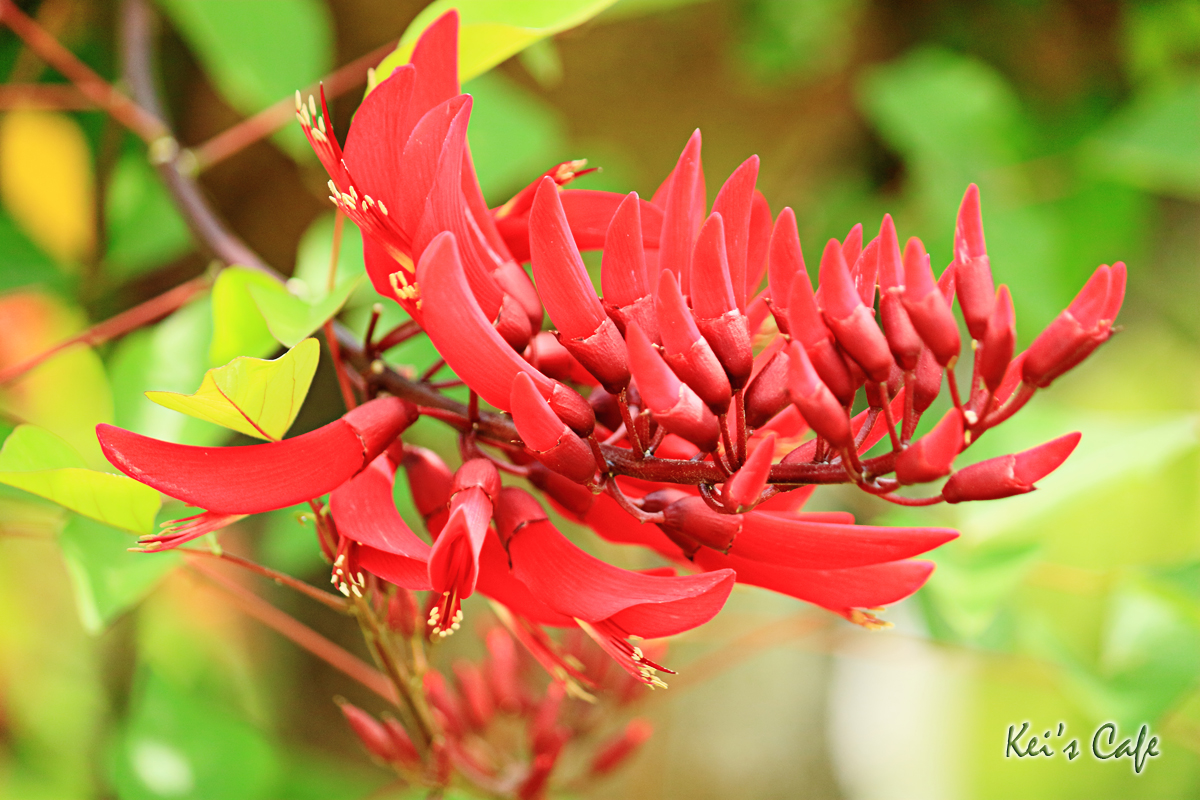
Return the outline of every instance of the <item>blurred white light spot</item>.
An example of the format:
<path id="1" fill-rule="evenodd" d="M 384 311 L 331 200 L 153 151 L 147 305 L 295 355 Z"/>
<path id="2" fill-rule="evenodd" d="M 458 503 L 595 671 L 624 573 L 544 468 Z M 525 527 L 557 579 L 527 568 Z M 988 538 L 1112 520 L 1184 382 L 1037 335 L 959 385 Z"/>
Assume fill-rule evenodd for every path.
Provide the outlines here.
<path id="1" fill-rule="evenodd" d="M 151 740 L 141 740 L 134 744 L 131 754 L 131 759 L 134 770 L 144 785 L 153 792 L 164 797 L 180 796 L 191 792 L 194 786 L 194 778 L 191 766 L 185 756 L 177 749 L 162 742 Z"/>

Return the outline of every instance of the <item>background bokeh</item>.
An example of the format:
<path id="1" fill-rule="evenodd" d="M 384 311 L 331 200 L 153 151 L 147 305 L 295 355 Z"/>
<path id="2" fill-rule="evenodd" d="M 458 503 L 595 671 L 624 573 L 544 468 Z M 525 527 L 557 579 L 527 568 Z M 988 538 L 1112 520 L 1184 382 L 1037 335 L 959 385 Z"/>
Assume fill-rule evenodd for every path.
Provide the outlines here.
<path id="1" fill-rule="evenodd" d="M 1130 268 L 1122 334 L 970 452 L 983 459 L 1078 429 L 1085 434 L 1076 454 L 1034 494 L 986 504 L 898 511 L 855 492 L 818 491 L 816 502 L 874 522 L 954 525 L 963 537 L 933 554 L 939 568 L 918 596 L 887 611 L 896 629 L 872 634 L 791 599 L 740 586 L 722 616 L 673 643 L 669 663 L 682 674 L 630 710 L 655 720 L 656 735 L 623 774 L 571 796 L 617 798 L 1183 798 L 1200 796 L 1200 471 L 1196 424 L 1200 386 L 1200 1 L 622 0 L 594 20 L 539 44 L 466 85 L 475 98 L 470 141 L 487 200 L 496 206 L 554 162 L 582 156 L 603 169 L 578 185 L 651 194 L 696 126 L 703 130 L 708 194 L 750 153 L 763 158 L 759 185 L 775 211 L 793 206 L 809 254 L 860 221 L 871 235 L 888 210 L 903 236 L 920 235 L 939 266 L 949 262 L 956 207 L 968 182 L 979 183 L 994 274 L 1013 289 L 1021 346 L 1054 317 L 1098 264 L 1124 260 Z M 362 798 L 388 780 L 360 751 L 330 698 L 339 693 L 370 708 L 370 695 L 247 617 L 181 569 L 176 556 L 127 554 L 129 535 L 0 486 L 0 798 Z M 11 363 L 209 268 L 135 139 L 98 111 L 39 108 L 0 88 L 0 367 Z M 392 0 L 159 0 L 160 85 L 181 144 L 195 147 L 247 116 L 400 35 L 424 3 Z M 102 420 L 185 443 L 218 443 L 221 431 L 146 402 L 144 389 L 194 390 L 206 369 L 237 354 L 267 356 L 278 348 L 260 323 L 233 344 L 214 340 L 211 301 L 205 296 L 156 324 L 97 348 L 73 347 L 0 393 L 2 435 L 18 421 L 36 422 L 66 438 L 94 468 L 104 464 L 91 431 Z M 323 173 L 294 125 L 203 170 L 200 183 L 234 230 L 313 299 L 322 293 L 333 230 Z M 119 4 L 108 0 L 47 0 L 18 3 L 106 78 L 120 79 Z M 324 570 L 311 535 L 288 510 L 249 521 L 223 538 L 226 547 L 319 582 Z M 1163 753 L 1136 776 L 1129 761 L 1095 761 L 1087 751 L 1093 729 L 1111 719 L 1125 735 L 1148 723 Z M 1006 727 L 1028 720 L 1037 734 L 1063 723 L 1085 752 L 1077 760 L 1004 758 Z M 8 84 L 63 83 L 6 30 L 0 31 L 0 74 Z M 279 590 L 267 596 L 346 648 L 360 651 L 354 626 Z M 341 410 L 326 357 L 296 430 L 323 424 Z M 423 369 L 434 356 L 422 345 L 390 351 L 389 360 Z M 356 88 L 331 103 L 343 136 L 361 94 Z M 365 289 L 352 294 L 343 318 L 361 326 L 373 298 Z M 351 227 L 340 266 L 348 276 L 363 267 Z M 578 541 L 620 563 L 634 557 L 581 537 Z M 415 437 L 437 447 L 446 441 L 423 421 Z"/>

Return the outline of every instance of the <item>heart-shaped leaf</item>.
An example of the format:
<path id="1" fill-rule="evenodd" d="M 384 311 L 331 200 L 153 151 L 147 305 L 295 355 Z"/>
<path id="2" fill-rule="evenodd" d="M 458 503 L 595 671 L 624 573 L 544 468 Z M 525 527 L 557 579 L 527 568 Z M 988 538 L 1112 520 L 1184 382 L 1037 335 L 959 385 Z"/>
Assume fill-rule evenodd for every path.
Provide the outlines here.
<path id="1" fill-rule="evenodd" d="M 488 70 L 536 42 L 560 32 L 582 24 L 613 4 L 616 0 L 560 0 L 550 3 L 539 0 L 519 0 L 515 2 L 497 2 L 493 0 L 438 0 L 425 8 L 406 29 L 397 48 L 376 66 L 376 74 L 383 78 L 388 76 L 394 68 L 408 63 L 417 39 L 430 24 L 451 8 L 457 8 L 460 15 L 459 60 L 459 80 L 466 81 Z"/>
<path id="2" fill-rule="evenodd" d="M 275 339 L 286 346 L 292 347 L 313 333 L 338 312 L 361 281 L 362 276 L 343 281 L 331 292 L 314 304 L 310 304 L 284 291 L 256 285 L 248 285 L 249 293 Z"/>
<path id="3" fill-rule="evenodd" d="M 319 343 L 314 339 L 305 339 L 274 361 L 240 356 L 224 366 L 212 369 L 206 373 L 198 390 L 192 395 L 161 391 L 146 392 L 146 396 L 155 403 L 180 412 L 254 437 L 275 441 L 281 440 L 294 421 L 304 401 L 316 371 L 320 352 Z"/>
<path id="4" fill-rule="evenodd" d="M 209 352 L 209 366 L 220 366 L 239 356 L 264 357 L 277 350 L 277 344 L 248 291 L 249 286 L 261 287 L 265 290 L 287 294 L 282 285 L 267 274 L 243 267 L 231 266 L 221 271 L 214 284 L 211 295 L 212 301 L 213 332 Z"/>
<path id="5" fill-rule="evenodd" d="M 20 425 L 9 436 L 0 452 L 0 482 L 43 497 L 78 513 L 117 528 L 140 534 L 151 533 L 161 500 L 157 491 L 125 476 L 87 469 L 81 456 L 65 441 L 51 432 L 33 425 Z"/>

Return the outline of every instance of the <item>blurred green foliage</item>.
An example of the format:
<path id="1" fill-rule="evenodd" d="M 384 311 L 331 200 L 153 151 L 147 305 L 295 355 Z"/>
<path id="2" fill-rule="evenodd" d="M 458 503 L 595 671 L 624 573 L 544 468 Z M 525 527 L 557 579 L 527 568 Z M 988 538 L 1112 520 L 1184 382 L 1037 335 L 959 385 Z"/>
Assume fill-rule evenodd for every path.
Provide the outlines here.
<path id="1" fill-rule="evenodd" d="M 969 665 L 960 726 L 940 733 L 959 742 L 966 766 L 954 797 L 1183 798 L 1200 793 L 1200 461 L 1196 415 L 1200 407 L 1200 235 L 1200 1 L 1104 3 L 1106 21 L 1063 1 L 942 2 L 920 8 L 865 0 L 631 0 L 545 4 L 493 1 L 463 12 L 477 29 L 471 146 L 485 194 L 495 206 L 559 160 L 584 156 L 607 169 L 579 186 L 650 192 L 674 162 L 647 157 L 645 141 L 677 138 L 723 101 L 754 126 L 754 103 L 778 103 L 787 126 L 825 125 L 838 146 L 763 132 L 763 184 L 774 209 L 795 205 L 808 246 L 893 212 L 902 236 L 921 235 L 939 267 L 950 260 L 954 213 L 967 183 L 980 184 L 993 270 L 1014 291 L 1021 343 L 1027 343 L 1067 303 L 1095 265 L 1124 259 L 1131 268 L 1124 334 L 971 451 L 977 459 L 1021 449 L 1074 429 L 1085 433 L 1077 454 L 1035 493 L 995 503 L 914 511 L 855 506 L 861 520 L 957 526 L 963 537 L 933 554 L 939 568 L 899 626 L 937 658 L 962 657 Z M 131 535 L 9 486 L 0 487 L 0 797 L 355 798 L 386 782 L 351 746 L 335 715 L 314 735 L 297 716 L 328 714 L 330 689 L 313 681 L 287 645 L 254 644 L 241 618 L 177 571 L 178 554 L 130 554 Z M 258 163 L 272 163 L 279 196 L 304 193 L 303 219 L 285 218 L 298 207 L 255 208 L 230 195 L 228 171 L 206 183 L 247 238 L 266 243 L 290 230 L 287 290 L 246 269 L 225 269 L 209 295 L 107 346 L 70 348 L 0 394 L 5 436 L 20 422 L 36 424 L 78 451 L 82 462 L 41 467 L 105 469 L 92 431 L 99 421 L 189 445 L 228 443 L 226 430 L 149 402 L 143 391 L 195 392 L 207 369 L 239 356 L 268 357 L 306 337 L 333 314 L 361 333 L 377 300 L 364 277 L 361 235 L 347 224 L 330 292 L 333 217 L 319 198 L 323 181 L 296 126 L 274 136 L 281 153 L 258 147 L 236 157 L 256 182 Z M 80 112 L 101 194 L 93 219 L 102 246 L 89 262 L 64 268 L 5 208 L 0 213 L 0 357 L 10 364 L 207 268 L 140 146 L 106 129 L 100 114 Z M 387 31 L 372 28 L 385 3 L 326 4 L 318 0 L 159 0 L 208 94 L 243 116 L 259 111 L 367 49 L 344 51 L 344 39 L 376 45 L 399 37 L 419 4 Z M 1110 718 L 1127 731 L 1146 721 L 1163 737 L 1163 755 L 1137 777 L 1125 765 L 1059 758 L 1033 763 L 1003 758 L 1004 730 L 1024 718 L 1046 726 L 1062 720 L 1079 737 Z M 681 118 L 648 119 L 606 136 L 578 121 L 571 110 L 604 97 L 606 85 L 572 83 L 596 40 L 618 49 L 620 69 L 639 75 L 624 91 L 680 100 Z M 247 546 L 264 564 L 316 578 L 325 569 L 300 509 L 284 509 L 247 527 L 262 534 Z M 108 75 L 119 60 L 109 19 L 68 32 L 67 44 Z M 384 354 L 396 367 L 423 372 L 438 356 L 419 336 Z M 10 37 L 0 43 L 0 65 L 19 82 L 60 79 L 31 69 Z M 771 147 L 782 160 L 812 147 L 819 165 L 772 183 Z M 202 130 L 212 102 L 172 96 L 183 130 Z M 676 66 L 695 48 L 716 65 L 712 87 Z M 339 413 L 335 400 L 308 403 L 295 425 L 307 430 Z M 667 788 L 638 780 L 612 796 L 672 796 Z M 442 435 L 423 421 L 412 430 L 414 442 L 442 447 Z M 723 178 L 719 135 L 707 178 L 711 197 Z M 325 358 L 312 393 L 338 397 Z M 389 303 L 377 330 L 388 330 L 406 317 Z M 417 524 L 407 490 L 398 480 L 400 511 Z M 598 21 L 568 34 L 553 35 L 606 7 Z M 334 118 L 348 121 L 353 102 L 336 101 Z M 158 522 L 184 514 L 174 503 L 158 513 Z M 531 43 L 520 60 L 486 70 Z"/>

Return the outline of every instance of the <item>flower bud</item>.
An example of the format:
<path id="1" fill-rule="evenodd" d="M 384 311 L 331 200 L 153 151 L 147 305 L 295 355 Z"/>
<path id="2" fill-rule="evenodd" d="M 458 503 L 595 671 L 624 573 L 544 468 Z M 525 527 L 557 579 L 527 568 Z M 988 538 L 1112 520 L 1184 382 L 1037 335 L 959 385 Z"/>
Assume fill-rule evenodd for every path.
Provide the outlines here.
<path id="1" fill-rule="evenodd" d="M 942 495 L 949 504 L 977 500 L 992 500 L 1030 492 L 1036 488 L 1034 484 L 1059 467 L 1074 450 L 1082 434 L 1075 432 L 1014 455 L 1008 455 L 973 464 L 953 474 L 943 488 Z"/>
<path id="2" fill-rule="evenodd" d="M 952 366 L 961 351 L 961 342 L 957 325 L 949 305 L 935 283 L 928 256 L 921 242 L 914 237 L 909 240 L 904 253 L 905 283 L 903 303 L 914 328 L 933 353 L 939 365 L 943 367 Z"/>
<path id="3" fill-rule="evenodd" d="M 820 278 L 826 323 L 842 347 L 875 383 L 887 381 L 893 362 L 885 337 L 874 320 L 872 311 L 864 306 L 846 264 L 843 253 L 836 240 L 829 240 L 821 261 Z M 861 227 L 857 227 L 859 238 L 861 242 Z"/>
<path id="4" fill-rule="evenodd" d="M 371 715 L 348 702 L 343 701 L 339 704 L 342 712 L 351 728 L 368 752 L 374 757 L 385 763 L 391 763 L 396 760 L 397 754 L 391 738 L 382 724 Z"/>
<path id="5" fill-rule="evenodd" d="M 528 524 L 548 519 L 545 511 L 537 500 L 527 492 L 515 487 L 506 487 L 500 492 L 494 511 L 497 535 L 506 547 L 513 536 Z"/>
<path id="6" fill-rule="evenodd" d="M 559 511 L 569 518 L 580 523 L 594 503 L 595 497 L 590 490 L 554 471 L 550 470 L 538 461 L 529 465 L 528 480 L 551 500 Z"/>
<path id="7" fill-rule="evenodd" d="M 453 665 L 453 670 L 459 687 L 460 693 L 464 700 L 463 708 L 467 720 L 473 729 L 480 731 L 485 730 L 495 713 L 495 704 L 483 674 L 477 665 L 464 659 L 457 659 Z"/>
<path id="8" fill-rule="evenodd" d="M 611 221 L 605 239 L 601 271 L 601 280 L 606 311 L 624 336 L 629 322 L 637 322 L 653 343 L 661 343 L 654 306 L 652 285 L 649 281 L 645 256 L 639 199 L 636 193 L 631 192 L 621 203 Z"/>
<path id="9" fill-rule="evenodd" d="M 726 247 L 723 218 L 715 211 L 702 226 L 693 255 L 692 294 L 692 308 L 697 326 L 724 369 L 734 392 L 743 387 L 749 378 L 753 368 L 753 356 L 749 329 L 746 318 L 737 305 L 726 257 Z"/>
<path id="10" fill-rule="evenodd" d="M 466 731 L 466 725 L 461 707 L 458 700 L 449 689 L 441 673 L 434 670 L 424 672 L 423 679 L 424 690 L 431 706 L 443 716 L 443 726 L 449 736 L 456 739 L 461 737 Z"/>
<path id="11" fill-rule="evenodd" d="M 406 637 L 411 638 L 419 628 L 420 622 L 420 608 L 416 597 L 411 591 L 403 587 L 397 587 L 388 602 L 387 615 L 387 621 L 388 627 Z"/>
<path id="12" fill-rule="evenodd" d="M 800 342 L 822 381 L 843 405 L 851 405 L 859 384 L 851 374 L 849 367 L 834 344 L 833 337 L 819 313 L 813 292 L 805 274 L 792 283 L 789 305 L 790 324 L 793 339 Z"/>
<path id="13" fill-rule="evenodd" d="M 405 447 L 402 465 L 405 470 L 415 507 L 422 516 L 430 533 L 435 534 L 440 531 L 445 522 L 454 479 L 453 474 L 439 456 L 431 450 L 413 446 Z"/>
<path id="14" fill-rule="evenodd" d="M 672 489 L 652 492 L 644 498 L 644 509 L 651 512 L 662 511 L 665 520 L 658 526 L 673 539 L 677 536 L 723 553 L 729 550 L 742 527 L 742 518 L 740 514 L 722 514 L 710 508 L 702 498 Z"/>
<path id="15" fill-rule="evenodd" d="M 950 473 L 954 459 L 964 446 L 962 414 L 952 407 L 930 432 L 913 443 L 897 457 L 895 465 L 896 478 L 901 484 L 908 485 L 930 482 Z"/>
<path id="16" fill-rule="evenodd" d="M 518 655 L 515 642 L 503 628 L 497 627 L 488 631 L 485 637 L 485 643 L 489 656 L 486 664 L 485 671 L 490 689 L 498 707 L 510 713 L 518 713 L 522 707 L 522 694 L 518 678 Z"/>
<path id="17" fill-rule="evenodd" d="M 792 402 L 788 391 L 788 357 L 785 349 L 781 349 L 773 355 L 767 363 L 751 381 L 745 393 L 746 425 L 751 429 L 757 429 L 761 427 Z"/>
<path id="18" fill-rule="evenodd" d="M 1125 290 L 1126 271 L 1124 263 L 1119 262 L 1111 268 L 1104 266 L 1099 267 L 1073 301 L 1030 345 L 1023 367 L 1023 379 L 1025 383 L 1041 388 L 1047 387 L 1059 376 L 1077 365 L 1112 335 L 1112 324 L 1122 304 Z"/>
<path id="19" fill-rule="evenodd" d="M 766 486 L 774 454 L 776 436 L 772 433 L 768 433 L 753 451 L 742 466 L 725 482 L 723 491 L 726 498 L 731 501 L 735 507 L 749 507 L 755 503 Z"/>
<path id="20" fill-rule="evenodd" d="M 853 446 L 850 422 L 846 411 L 817 375 L 804 349 L 794 341 L 788 348 L 789 366 L 789 388 L 792 401 L 799 409 L 809 426 L 818 434 L 830 442 L 836 448 L 841 449 Z"/>
<path id="21" fill-rule="evenodd" d="M 705 452 L 715 451 L 720 434 L 717 421 L 712 412 L 689 386 L 679 380 L 658 354 L 635 323 L 628 328 L 628 347 L 632 372 L 642 398 L 657 423 L 694 444 Z M 729 386 L 722 371 L 721 379 Z"/>
<path id="22" fill-rule="evenodd" d="M 756 155 L 750 157 L 733 172 L 718 192 L 712 207 L 713 214 L 720 215 L 724 223 L 724 243 L 735 308 L 744 312 L 746 308 L 748 288 L 747 264 L 751 217 L 754 198 L 754 188 L 759 169 L 759 159 Z M 699 293 L 693 288 L 692 293 L 694 297 Z"/>
<path id="23" fill-rule="evenodd" d="M 793 283 L 799 275 L 808 281 L 794 214 L 791 208 L 784 208 L 775 223 L 770 240 L 768 254 L 768 276 L 771 306 L 779 330 L 786 335 L 790 334 L 789 305 Z M 809 285 L 809 295 L 813 291 Z"/>
<path id="24" fill-rule="evenodd" d="M 410 768 L 418 768 L 421 764 L 420 755 L 408 734 L 396 719 L 384 718 L 383 723 L 390 738 L 399 762 Z"/>
<path id="25" fill-rule="evenodd" d="M 1011 297 L 1007 286 L 1001 285 L 998 290 L 991 319 L 980 345 L 980 350 L 977 355 L 980 360 L 979 374 L 988 390 L 994 393 L 1002 382 L 1015 348 L 1015 315 Z"/>
<path id="26" fill-rule="evenodd" d="M 995 296 L 995 291 L 984 239 L 978 187 L 972 183 L 966 191 L 959 211 L 955 235 L 954 259 L 957 273 L 956 292 L 969 332 L 974 339 L 981 340 L 985 335 L 992 313 Z"/>
<path id="27" fill-rule="evenodd" d="M 593 479 L 596 468 L 595 461 L 590 445 L 576 434 L 555 415 L 526 374 L 520 372 L 514 381 L 510 403 L 513 420 L 527 448 L 546 466 L 579 483 L 588 483 Z"/>
<path id="28" fill-rule="evenodd" d="M 710 346 L 700 332 L 681 294 L 673 273 L 665 269 L 661 274 L 655 302 L 664 349 L 664 357 L 673 372 L 702 399 L 715 414 L 725 413 L 731 398 L 731 387 L 723 367 Z"/>

